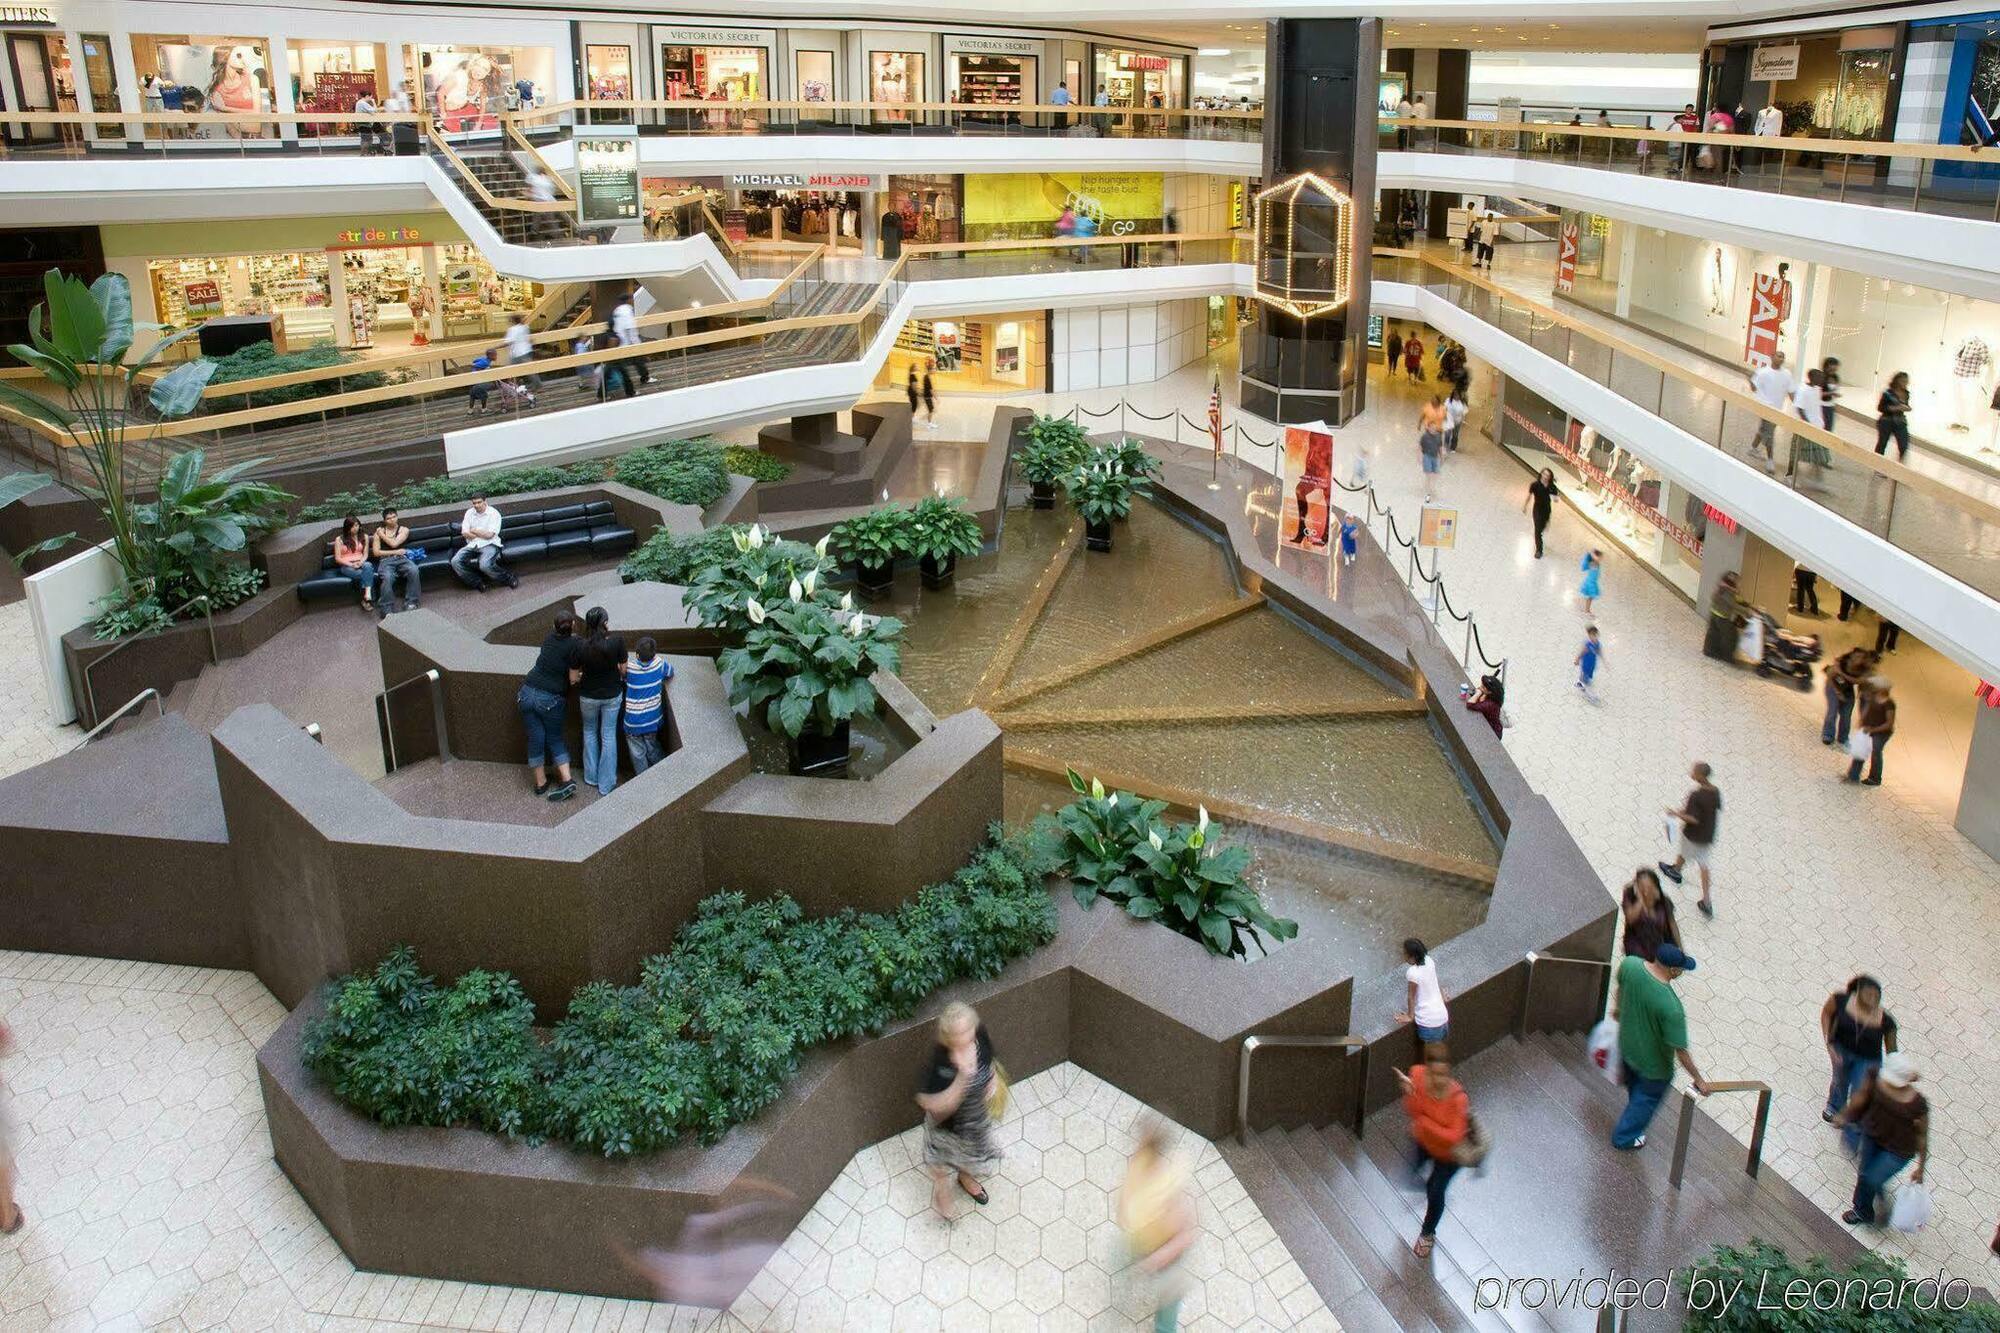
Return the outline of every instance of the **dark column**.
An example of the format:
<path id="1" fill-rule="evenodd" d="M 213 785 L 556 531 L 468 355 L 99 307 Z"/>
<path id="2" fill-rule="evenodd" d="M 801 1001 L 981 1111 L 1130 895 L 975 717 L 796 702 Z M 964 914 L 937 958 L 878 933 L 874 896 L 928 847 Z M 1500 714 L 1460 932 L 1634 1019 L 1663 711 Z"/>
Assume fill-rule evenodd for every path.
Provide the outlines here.
<path id="1" fill-rule="evenodd" d="M 1436 87 L 1429 90 L 1431 118 L 1443 120 L 1467 120 L 1469 96 L 1469 51 L 1462 49 L 1441 49 L 1436 52 Z M 1428 193 L 1427 235 L 1434 240 L 1448 240 L 1448 214 L 1461 196 L 1438 191 Z M 1447 144 L 1462 140 L 1460 132 L 1438 131 L 1440 141 Z"/>
<path id="2" fill-rule="evenodd" d="M 1330 182 L 1354 200 L 1349 298 L 1343 307 L 1301 318 L 1260 299 L 1254 323 L 1243 340 L 1240 403 L 1247 410 L 1274 421 L 1346 423 L 1365 409 L 1367 316 L 1370 302 L 1370 252 L 1377 149 L 1376 103 L 1381 54 L 1378 19 L 1275 20 L 1267 24 L 1267 66 L 1262 179 L 1266 190 L 1308 170 Z"/>

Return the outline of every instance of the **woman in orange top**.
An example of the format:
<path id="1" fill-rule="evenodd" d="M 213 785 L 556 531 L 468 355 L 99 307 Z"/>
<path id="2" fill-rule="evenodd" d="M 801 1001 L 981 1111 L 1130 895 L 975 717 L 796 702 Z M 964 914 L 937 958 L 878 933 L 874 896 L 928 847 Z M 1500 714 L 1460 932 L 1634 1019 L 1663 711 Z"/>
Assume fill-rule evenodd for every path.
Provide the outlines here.
<path id="1" fill-rule="evenodd" d="M 1419 1236 L 1413 1247 L 1417 1257 L 1429 1256 L 1433 1247 L 1435 1232 L 1443 1213 L 1447 1187 L 1459 1168 L 1458 1147 L 1467 1137 L 1469 1118 L 1468 1096 L 1452 1076 L 1450 1064 L 1442 1046 L 1434 1043 L 1427 1048 L 1425 1063 L 1406 1073 L 1398 1069 L 1395 1074 L 1404 1091 L 1403 1105 L 1409 1116 L 1415 1145 L 1414 1169 L 1421 1177 L 1427 1164 L 1430 1170 L 1426 1182 L 1427 1206 Z"/>

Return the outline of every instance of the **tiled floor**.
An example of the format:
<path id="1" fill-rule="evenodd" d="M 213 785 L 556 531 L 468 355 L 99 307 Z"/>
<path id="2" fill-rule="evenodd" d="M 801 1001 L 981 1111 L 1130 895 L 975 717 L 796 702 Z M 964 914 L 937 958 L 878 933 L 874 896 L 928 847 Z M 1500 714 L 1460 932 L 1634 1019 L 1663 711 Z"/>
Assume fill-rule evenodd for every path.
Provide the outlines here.
<path id="1" fill-rule="evenodd" d="M 928 1181 L 914 1165 L 915 1131 L 860 1152 L 729 1312 L 356 1272 L 271 1160 L 253 1054 L 284 1016 L 279 1004 L 248 974 L 15 953 L 0 954 L 0 1007 L 15 1030 L 21 1053 L 6 1068 L 28 1228 L 0 1244 L 0 1327 L 14 1333 L 51 1328 L 389 1329 L 730 1330 L 1131 1328 L 1140 1314 L 1109 1213 L 1139 1103 L 1070 1065 L 1021 1081 L 1000 1132 L 1007 1160 L 983 1210 L 964 1202 L 949 1224 L 930 1214 Z M 1203 1236 L 1188 1260 L 1184 1328 L 1338 1329 L 1212 1144 L 1183 1132 L 1180 1149 L 1192 1155 Z"/>

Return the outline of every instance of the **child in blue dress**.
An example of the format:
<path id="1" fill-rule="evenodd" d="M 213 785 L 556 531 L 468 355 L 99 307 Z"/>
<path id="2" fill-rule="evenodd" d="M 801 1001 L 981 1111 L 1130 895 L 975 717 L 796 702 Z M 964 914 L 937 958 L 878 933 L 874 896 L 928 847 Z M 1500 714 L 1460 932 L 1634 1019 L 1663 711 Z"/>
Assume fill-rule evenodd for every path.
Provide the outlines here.
<path id="1" fill-rule="evenodd" d="M 1339 537 L 1342 566 L 1351 566 L 1357 557 L 1359 523 L 1352 514 L 1343 514 L 1340 521 Z"/>
<path id="2" fill-rule="evenodd" d="M 1578 671 L 1576 686 L 1588 698 L 1595 701 L 1594 678 L 1603 657 L 1602 647 L 1597 626 L 1587 626 L 1585 641 L 1575 660 Z"/>
<path id="3" fill-rule="evenodd" d="M 1583 608 L 1586 615 L 1591 614 L 1594 602 L 1601 594 L 1602 555 L 1599 549 L 1593 548 L 1583 558 L 1581 564 L 1583 575 L 1579 588 L 1579 593 L 1583 600 Z"/>

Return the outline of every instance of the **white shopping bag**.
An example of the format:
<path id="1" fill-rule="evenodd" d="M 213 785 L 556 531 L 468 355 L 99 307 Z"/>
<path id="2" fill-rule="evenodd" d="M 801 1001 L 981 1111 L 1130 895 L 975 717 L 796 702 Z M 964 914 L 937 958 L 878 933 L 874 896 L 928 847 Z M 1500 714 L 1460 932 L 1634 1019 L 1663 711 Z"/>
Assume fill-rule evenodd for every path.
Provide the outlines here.
<path id="1" fill-rule="evenodd" d="M 1664 820 L 1664 833 L 1667 844 L 1671 847 L 1677 844 L 1678 839 L 1683 827 L 1682 820 L 1672 815 L 1667 815 Z"/>
<path id="2" fill-rule="evenodd" d="M 1933 1215 L 1934 1205 L 1931 1194 L 1926 1186 L 1911 1183 L 1896 1189 L 1889 1222 L 1893 1229 L 1903 1232 L 1915 1232 L 1927 1224 Z"/>
<path id="3" fill-rule="evenodd" d="M 1607 1018 L 1600 1021 L 1592 1030 L 1588 1038 L 1587 1049 L 1589 1058 L 1594 1067 L 1609 1081 L 1618 1083 L 1620 1075 L 1620 1059 L 1618 1047 L 1618 1025 L 1615 1020 Z"/>
<path id="4" fill-rule="evenodd" d="M 1847 753 L 1850 759 L 1865 763 L 1872 758 L 1874 738 L 1871 734 L 1858 730 L 1851 733 L 1847 746 Z"/>

